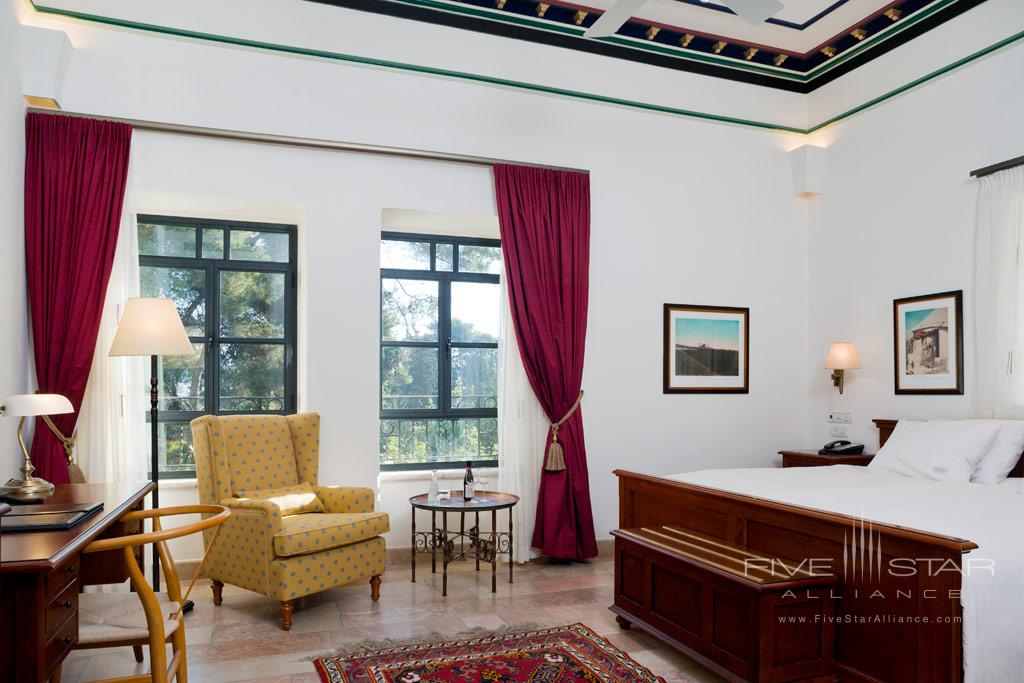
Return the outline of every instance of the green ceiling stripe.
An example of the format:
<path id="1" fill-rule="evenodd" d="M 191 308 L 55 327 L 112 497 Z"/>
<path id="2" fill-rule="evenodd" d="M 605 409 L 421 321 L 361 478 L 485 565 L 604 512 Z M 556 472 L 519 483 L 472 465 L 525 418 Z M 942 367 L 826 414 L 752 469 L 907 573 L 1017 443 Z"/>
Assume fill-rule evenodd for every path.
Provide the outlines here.
<path id="1" fill-rule="evenodd" d="M 809 134 L 845 119 L 930 81 L 953 71 L 974 61 L 1019 41 L 1024 37 L 1024 31 L 1021 31 L 994 44 L 977 51 L 941 68 L 861 104 L 809 128 L 805 131 Z"/>
<path id="2" fill-rule="evenodd" d="M 709 113 L 519 81 L 465 72 L 334 52 L 200 32 L 109 17 L 70 10 L 37 5 L 35 0 L 30 0 L 36 11 L 95 23 L 180 37 L 283 53 L 444 77 L 566 97 L 648 111 L 735 125 L 807 135 L 832 125 L 941 76 L 1024 39 L 1024 30 L 910 82 L 806 129 L 786 125 Z"/>

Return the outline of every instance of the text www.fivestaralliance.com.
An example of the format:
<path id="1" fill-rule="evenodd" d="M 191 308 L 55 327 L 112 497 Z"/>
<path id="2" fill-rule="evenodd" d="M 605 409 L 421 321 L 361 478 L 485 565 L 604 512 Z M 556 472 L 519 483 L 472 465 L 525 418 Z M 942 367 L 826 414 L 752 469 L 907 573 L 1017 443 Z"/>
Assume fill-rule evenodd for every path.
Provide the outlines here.
<path id="1" fill-rule="evenodd" d="M 779 623 L 790 624 L 796 624 L 828 622 L 838 624 L 939 624 L 960 623 L 963 619 L 959 616 L 938 617 L 934 618 L 926 616 L 914 615 L 910 616 L 889 614 L 881 614 L 877 615 L 842 615 L 831 617 L 823 615 L 805 616 L 778 616 Z"/>

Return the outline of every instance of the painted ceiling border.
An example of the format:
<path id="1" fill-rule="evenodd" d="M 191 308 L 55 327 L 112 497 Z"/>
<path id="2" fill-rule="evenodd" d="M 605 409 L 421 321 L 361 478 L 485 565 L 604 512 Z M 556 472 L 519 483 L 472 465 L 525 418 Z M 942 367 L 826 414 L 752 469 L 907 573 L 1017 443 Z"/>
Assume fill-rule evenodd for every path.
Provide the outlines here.
<path id="1" fill-rule="evenodd" d="M 671 46 L 622 35 L 593 39 L 593 42 L 666 57 L 679 62 L 709 65 L 724 72 L 715 74 L 696 72 L 791 91 L 805 93 L 844 74 L 848 69 L 833 76 L 828 74 L 858 56 L 869 61 L 886 53 L 890 48 L 886 43 L 895 48 L 907 40 L 896 40 L 916 26 L 953 7 L 955 14 L 939 19 L 940 24 L 980 4 L 986 0 L 935 0 L 932 4 L 925 6 L 883 30 L 868 37 L 836 56 L 804 72 L 788 70 Z M 586 29 L 572 25 L 469 5 L 458 0 L 385 0 L 385 4 L 370 8 L 366 3 L 380 0 L 310 0 L 316 3 L 420 21 L 431 21 L 423 17 L 410 17 L 400 12 L 387 12 L 382 9 L 388 4 L 489 22 L 494 25 L 524 28 L 572 38 L 581 37 Z M 764 49 L 792 54 L 789 50 L 765 45 Z M 606 55 L 630 61 L 643 61 L 623 55 Z M 730 38 L 722 39 L 742 45 L 749 43 Z M 454 27 L 459 29 L 481 32 L 480 28 Z M 555 45 L 581 51 L 579 46 Z M 453 27 L 449 22 L 435 21 L 441 25 Z M 531 40 L 520 36 L 504 36 L 516 39 Z M 685 31 L 684 27 L 671 27 L 675 31 Z M 670 64 L 659 64 L 671 68 L 681 69 Z M 493 35 L 503 35 L 492 31 L 484 31 Z M 729 76 L 730 71 L 738 75 Z"/>
<path id="2" fill-rule="evenodd" d="M 842 121 L 935 79 L 1016 43 L 1024 39 L 1024 30 L 1012 35 L 863 103 L 807 128 L 703 112 L 550 86 L 459 71 L 315 49 L 202 32 L 123 19 L 58 8 L 37 5 L 36 0 L 29 0 L 34 10 L 41 13 L 126 29 L 235 46 L 374 67 L 442 77 L 546 94 L 714 122 L 802 135 L 809 135 Z"/>

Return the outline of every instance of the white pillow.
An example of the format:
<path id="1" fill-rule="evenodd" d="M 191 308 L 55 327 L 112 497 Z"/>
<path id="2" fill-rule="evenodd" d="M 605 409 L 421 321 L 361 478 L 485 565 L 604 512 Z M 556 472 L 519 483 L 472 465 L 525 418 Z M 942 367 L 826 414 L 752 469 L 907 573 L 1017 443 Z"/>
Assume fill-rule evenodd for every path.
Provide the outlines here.
<path id="1" fill-rule="evenodd" d="M 1004 481 L 1017 463 L 1024 449 L 1024 421 L 1018 420 L 983 420 L 983 422 L 995 422 L 1000 425 L 1000 429 L 989 450 L 977 465 L 971 480 L 982 484 L 996 485 Z"/>
<path id="2" fill-rule="evenodd" d="M 930 479 L 939 481 L 965 483 L 969 482 L 977 464 L 989 450 L 1001 426 L 996 421 L 960 421 L 942 420 L 922 421 L 900 420 L 890 437 L 871 462 L 870 467 L 891 471 L 906 476 Z"/>

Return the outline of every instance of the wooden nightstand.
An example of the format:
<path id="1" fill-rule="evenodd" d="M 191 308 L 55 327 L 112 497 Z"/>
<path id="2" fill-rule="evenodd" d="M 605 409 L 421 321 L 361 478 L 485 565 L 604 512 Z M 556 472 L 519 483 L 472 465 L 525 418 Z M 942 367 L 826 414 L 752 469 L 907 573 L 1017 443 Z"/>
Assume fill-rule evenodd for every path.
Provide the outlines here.
<path id="1" fill-rule="evenodd" d="M 869 465 L 875 454 L 845 455 L 819 455 L 816 450 L 784 450 L 779 452 L 783 459 L 782 467 L 806 467 L 829 466 L 838 464 L 864 466 Z"/>

